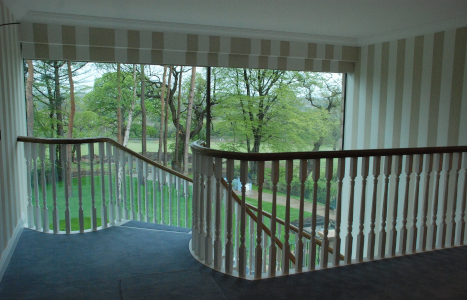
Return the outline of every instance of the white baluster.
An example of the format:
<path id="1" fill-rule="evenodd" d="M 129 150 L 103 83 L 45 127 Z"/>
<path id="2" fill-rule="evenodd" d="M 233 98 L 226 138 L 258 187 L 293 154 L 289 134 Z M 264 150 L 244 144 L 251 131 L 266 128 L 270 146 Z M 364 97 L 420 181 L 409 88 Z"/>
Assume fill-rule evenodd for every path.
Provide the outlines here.
<path id="1" fill-rule="evenodd" d="M 227 195 L 226 224 L 227 222 L 226 231 L 227 231 L 226 238 L 225 263 L 225 269 L 227 274 L 232 274 L 233 268 L 233 248 L 232 235 L 232 231 L 233 213 L 234 215 L 233 207 L 232 184 L 234 177 L 234 162 L 232 159 L 228 159 L 226 163 L 226 177 L 228 185 L 227 191 Z"/>
<path id="2" fill-rule="evenodd" d="M 339 266 L 340 263 L 341 243 L 340 233 L 341 229 L 341 222 L 342 200 L 342 191 L 343 179 L 345 175 L 345 158 L 338 158 L 338 165 L 337 174 L 338 184 L 336 204 L 335 236 L 334 259 L 333 266 Z"/>
<path id="3" fill-rule="evenodd" d="M 101 209 L 101 224 L 102 228 L 107 228 L 108 220 L 107 215 L 108 217 L 105 194 L 106 193 L 105 182 L 105 172 L 104 168 L 105 152 L 105 146 L 104 142 L 99 142 L 99 149 L 100 165 L 101 187 L 101 202 L 102 200 Z"/>
<path id="4" fill-rule="evenodd" d="M 156 185 L 156 180 L 158 180 L 157 175 L 157 171 L 155 166 L 152 166 L 153 184 L 153 218 L 152 222 L 156 224 L 158 223 L 157 218 L 157 191 L 158 185 Z"/>
<path id="5" fill-rule="evenodd" d="M 421 250 L 423 251 L 427 250 L 426 249 L 428 230 L 427 225 L 428 205 L 429 205 L 428 201 L 429 197 L 430 181 L 430 176 L 432 171 L 433 165 L 433 156 L 432 154 L 428 154 L 426 159 L 425 162 L 425 184 L 423 204 L 422 210 L 422 214 L 421 237 Z"/>
<path id="6" fill-rule="evenodd" d="M 91 226 L 93 231 L 97 231 L 97 213 L 95 203 L 95 192 L 94 171 L 94 146 L 93 142 L 88 144 L 89 150 L 90 169 L 91 177 Z"/>
<path id="7" fill-rule="evenodd" d="M 273 194 L 272 197 L 272 215 L 270 227 L 271 233 L 271 240 L 269 254 L 270 259 L 269 264 L 269 277 L 274 277 L 276 270 L 277 253 L 276 249 L 276 221 L 277 207 L 276 209 L 277 201 L 277 184 L 279 180 L 279 161 L 276 160 L 271 163 L 272 166 L 271 171 L 271 181 L 273 186 L 272 189 Z"/>
<path id="8" fill-rule="evenodd" d="M 360 207 L 359 230 L 357 237 L 357 247 L 356 249 L 357 259 L 359 262 L 363 262 L 364 242 L 364 232 L 363 234 L 365 218 L 366 198 L 366 191 L 367 179 L 369 171 L 369 157 L 362 157 L 362 166 L 361 170 L 362 180 L 362 187 Z M 323 254 L 323 261 L 327 261 Z M 322 249 L 326 247 L 323 246 Z"/>
<path id="9" fill-rule="evenodd" d="M 279 247 L 277 250 L 276 262 L 277 268 L 276 270 L 279 271 L 283 270 L 282 269 L 282 253 L 283 249 Z M 278 231 L 277 240 L 281 241 L 281 234 L 282 233 L 281 229 L 281 225 L 280 222 L 277 226 L 277 233 Z"/>
<path id="10" fill-rule="evenodd" d="M 321 250 L 322 248 L 322 255 L 321 268 L 327 268 L 328 262 L 328 253 L 329 243 L 328 232 L 329 220 L 330 198 L 330 192 L 331 182 L 333 174 L 333 158 L 326 158 L 326 168 L 325 172 L 326 184 L 326 192 L 324 224 L 323 238 L 322 245 Z M 362 201 L 364 205 L 364 199 L 362 196 Z M 363 186 L 365 188 L 365 182 Z M 363 236 L 362 239 L 363 242 Z M 362 250 L 363 253 L 363 247 Z"/>
<path id="11" fill-rule="evenodd" d="M 144 188 L 145 208 L 145 222 L 150 222 L 149 211 L 149 195 L 148 184 L 149 186 L 148 179 L 148 166 L 147 162 L 143 161 L 142 160 L 143 166 L 143 176 L 144 174 L 143 180 Z"/>
<path id="12" fill-rule="evenodd" d="M 51 171 L 53 198 L 53 210 L 52 214 L 53 218 L 53 231 L 55 234 L 59 233 L 59 212 L 57 206 L 57 200 L 56 179 L 56 168 L 55 164 L 56 154 L 56 146 L 55 144 L 51 144 L 50 146 L 49 144 L 49 153 L 51 164 Z"/>
<path id="13" fill-rule="evenodd" d="M 64 172 L 61 173 L 64 174 L 65 190 L 65 224 L 66 232 L 67 234 L 71 233 L 71 222 L 69 204 L 69 198 L 70 198 L 68 186 L 69 186 L 69 180 L 70 182 L 69 173 L 65 170 L 67 170 L 68 160 L 68 156 L 67 145 L 63 144 L 62 146 L 61 144 L 61 154 L 63 159 L 62 160 L 64 164 L 63 168 Z"/>
<path id="14" fill-rule="evenodd" d="M 351 264 L 352 256 L 352 248 L 353 240 L 352 231 L 354 203 L 355 179 L 357 175 L 358 157 L 351 157 L 350 160 L 350 168 L 349 172 L 350 178 L 350 195 L 349 202 L 348 221 L 346 241 L 345 250 L 345 260 L 346 264 Z"/>
<path id="15" fill-rule="evenodd" d="M 31 146 L 31 153 L 33 161 L 34 169 L 34 187 L 35 215 L 35 228 L 36 230 L 40 230 L 42 229 L 41 218 L 41 210 L 39 196 L 39 187 L 38 172 L 37 167 L 38 151 L 38 147 L 37 143 L 33 143 Z"/>
<path id="16" fill-rule="evenodd" d="M 431 235 L 431 245 L 429 241 L 428 242 L 432 249 L 436 249 L 437 231 L 438 231 L 437 220 L 438 211 L 439 195 L 439 191 L 440 173 L 443 167 L 443 155 L 438 153 L 434 154 L 434 155 L 434 164 L 435 178 L 433 198 L 432 215 L 432 220 L 430 228 L 431 234 L 429 234 L 428 239 Z"/>
<path id="17" fill-rule="evenodd" d="M 248 274 L 250 274 L 250 275 L 254 273 L 254 264 L 253 262 L 255 258 L 254 257 L 254 247 L 253 245 L 255 244 L 254 240 L 255 224 L 254 220 L 249 216 L 248 215 L 249 227 L 249 237 L 248 262 L 249 270 Z"/>
<path id="18" fill-rule="evenodd" d="M 393 216 L 392 225 L 389 236 L 389 250 L 391 256 L 395 256 L 396 250 L 397 235 L 397 231 L 396 227 L 397 223 L 398 205 L 399 191 L 400 175 L 402 171 L 402 156 L 398 155 L 394 157 L 394 162 L 395 184 L 395 188 L 393 206 Z"/>
<path id="19" fill-rule="evenodd" d="M 136 158 L 137 174 L 137 179 L 138 177 L 137 184 L 137 192 L 138 192 L 137 196 L 138 216 L 138 221 L 143 221 L 143 214 L 142 209 L 143 211 L 142 204 L 142 192 L 141 187 L 143 180 L 143 175 L 142 173 L 143 171 L 141 167 L 142 167 L 142 162 L 140 159 Z"/>
<path id="20" fill-rule="evenodd" d="M 180 200 L 181 196 L 180 198 L 181 185 L 181 178 L 179 177 L 175 177 L 176 188 L 176 192 L 177 210 L 177 226 L 179 227 L 181 226 L 180 221 Z"/>
<path id="21" fill-rule="evenodd" d="M 166 172 L 161 169 L 159 169 L 159 177 L 160 181 L 159 186 L 160 186 L 161 204 L 161 224 L 165 224 L 165 204 L 166 184 Z"/>
<path id="22" fill-rule="evenodd" d="M 462 168 L 464 171 L 464 182 L 461 188 L 462 190 L 461 202 L 462 204 L 461 208 L 460 229 L 460 236 L 459 245 L 464 245 L 465 241 L 465 229 L 466 225 L 465 218 L 466 213 L 467 195 L 467 153 L 463 153 L 463 159 Z"/>
<path id="23" fill-rule="evenodd" d="M 214 253 L 214 267 L 216 270 L 220 270 L 222 266 L 222 252 L 221 229 L 221 212 L 222 190 L 221 182 L 222 176 L 222 158 L 217 158 L 216 156 L 215 161 L 215 174 L 216 182 L 215 205 L 215 218 Z"/>
<path id="24" fill-rule="evenodd" d="M 370 260 L 374 260 L 375 246 L 376 239 L 375 230 L 376 208 L 377 203 L 378 187 L 378 178 L 380 174 L 381 160 L 381 156 L 374 156 L 373 159 L 373 172 L 372 172 L 374 180 L 373 183 L 372 206 L 371 207 L 371 216 L 370 231 L 368 237 L 368 253 L 367 255 Z"/>
<path id="25" fill-rule="evenodd" d="M 387 214 L 388 206 L 389 179 L 391 173 L 392 161 L 392 156 L 385 156 L 384 159 L 384 167 L 383 171 L 384 177 L 384 192 L 383 197 L 381 227 L 379 239 L 379 257 L 384 259 L 386 252 L 386 239 L 387 234 L 386 229 Z"/>
<path id="26" fill-rule="evenodd" d="M 48 216 L 47 199 L 46 183 L 45 166 L 45 144 L 39 144 L 39 157 L 41 161 L 41 181 L 42 199 L 43 203 L 42 208 L 42 224 L 43 232 L 49 232 L 49 220 Z"/>
<path id="27" fill-rule="evenodd" d="M 120 159 L 121 151 L 118 147 L 114 147 L 114 151 L 115 171 L 115 215 L 116 221 L 121 222 L 122 218 L 121 199 L 122 201 L 121 194 L 121 186 L 120 188 L 121 178 Z"/>
<path id="28" fill-rule="evenodd" d="M 264 179 L 265 164 L 264 161 L 257 162 L 257 170 L 258 192 L 258 200 L 257 223 L 257 230 L 256 234 L 257 236 L 256 240 L 255 257 L 255 278 L 260 279 L 262 275 L 262 262 L 263 258 L 262 253 L 263 255 L 262 242 L 262 236 L 263 232 L 262 227 L 262 222 L 263 218 L 262 211 L 263 211 L 262 204 L 262 198 Z"/>
<path id="29" fill-rule="evenodd" d="M 199 175 L 199 169 L 198 160 L 199 154 L 193 150 L 192 160 L 193 180 L 193 186 L 192 209 L 192 251 L 196 254 L 194 255 L 199 255 L 198 249 L 199 249 L 198 243 L 199 231 L 199 188 L 200 184 Z"/>
<path id="30" fill-rule="evenodd" d="M 444 195 L 442 205 L 442 214 L 439 234 L 441 235 L 441 243 L 440 247 L 445 249 L 446 239 L 446 235 L 447 227 L 446 220 L 449 190 L 450 172 L 452 168 L 453 156 L 451 153 L 446 153 L 445 156 L 444 161 L 444 165 L 443 170 L 445 174 L 444 179 Z"/>
<path id="31" fill-rule="evenodd" d="M 417 221 L 419 202 L 420 180 L 420 175 L 423 169 L 423 155 L 414 155 L 414 171 L 416 175 L 415 180 L 416 184 L 415 187 L 413 205 L 413 214 L 412 223 L 409 240 L 410 242 L 410 247 L 409 251 L 412 253 L 416 253 L 417 249 L 418 230 L 417 225 Z"/>
<path id="32" fill-rule="evenodd" d="M 78 185 L 79 215 L 79 231 L 80 233 L 84 233 L 84 215 L 82 199 L 83 199 L 82 186 L 81 162 L 81 144 L 77 144 L 76 147 L 77 170 L 78 172 Z"/>
<path id="33" fill-rule="evenodd" d="M 246 187 L 248 175 L 248 161 L 240 161 L 240 180 L 242 185 L 241 190 L 242 197 L 241 200 L 240 225 L 240 235 L 239 258 L 239 268 L 238 266 L 239 277 L 244 278 L 246 275 L 246 242 L 245 244 L 246 236 Z"/>
<path id="34" fill-rule="evenodd" d="M 112 176 L 112 161 L 113 157 L 112 152 L 112 147 L 110 143 L 106 143 L 106 149 L 108 161 L 108 175 L 109 203 L 108 207 L 109 213 L 109 221 L 110 225 L 115 225 L 115 207 L 113 191 Z"/>
<path id="35" fill-rule="evenodd" d="M 455 174 L 455 177 L 453 193 L 453 202 L 452 207 L 451 220 L 450 224 L 451 232 L 450 246 L 453 247 L 455 246 L 456 226 L 456 221 L 455 221 L 457 206 L 458 181 L 459 179 L 459 172 L 461 168 L 462 159 L 461 153 L 453 153 L 453 170 Z"/>
<path id="36" fill-rule="evenodd" d="M 402 226 L 400 236 L 400 252 L 403 256 L 404 255 L 406 254 L 407 236 L 407 228 L 406 223 L 407 225 L 408 203 L 409 195 L 410 181 L 410 177 L 412 173 L 413 157 L 413 155 L 406 155 L 405 167 L 406 179 L 405 191 L 404 198 L 403 209 Z"/>
<path id="37" fill-rule="evenodd" d="M 236 218 L 235 221 L 235 267 L 238 272 L 239 266 L 239 255 L 240 235 L 240 231 L 241 205 L 235 203 Z"/>
<path id="38" fill-rule="evenodd" d="M 293 160 L 286 160 L 286 170 L 285 174 L 286 186 L 286 193 L 285 220 L 284 230 L 285 230 L 284 234 L 283 255 L 283 274 L 289 274 L 289 268 L 290 264 L 289 263 L 291 255 L 290 248 L 289 240 L 290 230 L 290 204 L 291 184 L 293 177 Z"/>
<path id="39" fill-rule="evenodd" d="M 304 213 L 305 191 L 305 183 L 307 175 L 307 159 L 301 159 L 300 162 L 299 172 L 300 188 L 300 193 L 299 216 L 299 227 L 298 238 L 296 246 L 297 250 L 296 261 L 296 272 L 302 272 L 302 268 L 304 264 L 303 253 L 304 244 L 303 243 L 303 237 L 304 217 Z"/>
<path id="40" fill-rule="evenodd" d="M 132 155 L 128 155 L 129 175 L 130 191 L 130 219 L 132 220 L 136 220 L 136 214 L 134 204 L 134 189 L 133 170 L 133 163 L 134 159 Z"/>
<path id="41" fill-rule="evenodd" d="M 205 158 L 206 169 L 205 170 L 207 178 L 206 193 L 207 191 L 206 198 L 206 217 L 205 215 L 206 223 L 206 227 L 205 248 L 205 261 L 207 265 L 211 265 L 213 257 L 212 230 L 212 189 L 213 183 L 212 185 L 213 165 L 213 158 L 207 155 Z"/>
<path id="42" fill-rule="evenodd" d="M 320 159 L 312 159 L 312 165 L 313 193 L 312 215 L 311 234 L 311 239 L 310 244 L 309 261 L 310 261 L 308 266 L 309 270 L 315 270 L 317 249 L 316 248 L 316 224 L 317 208 L 318 182 L 320 175 Z"/>
<path id="43" fill-rule="evenodd" d="M 198 164 L 200 172 L 199 191 L 199 204 L 198 202 L 199 208 L 199 226 L 198 245 L 199 259 L 204 261 L 205 257 L 205 240 L 206 236 L 205 227 L 205 193 L 206 189 L 204 180 L 206 176 L 207 169 L 205 156 L 199 155 L 198 160 Z"/>
<path id="44" fill-rule="evenodd" d="M 24 148 L 24 155 L 26 160 L 27 168 L 27 181 L 28 189 L 27 187 L 28 201 L 27 211 L 28 213 L 28 228 L 32 229 L 33 227 L 34 229 L 34 208 L 32 202 L 32 188 L 31 175 L 32 171 L 31 150 L 31 143 L 23 142 Z M 52 170 L 54 166 L 52 164 Z M 55 181 L 55 178 L 53 178 L 53 181 Z"/>
<path id="45" fill-rule="evenodd" d="M 122 195 L 122 204 L 124 213 L 123 217 L 126 221 L 130 219 L 128 207 L 127 198 L 126 169 L 127 158 L 126 155 L 125 151 L 122 151 L 120 158 L 121 158 L 121 177 L 123 194 Z M 131 176 L 130 179 L 131 181 Z"/>
<path id="46" fill-rule="evenodd" d="M 169 215 L 169 225 L 173 225 L 172 217 L 173 213 L 172 204 L 173 197 L 172 196 L 173 179 L 173 175 L 169 173 L 168 176 L 168 188 L 169 206 L 169 211 L 168 209 Z"/>
<path id="47" fill-rule="evenodd" d="M 183 190 L 184 192 L 182 196 L 183 196 L 185 205 L 185 227 L 188 228 L 189 220 L 188 210 L 189 192 L 189 182 L 185 180 L 183 180 Z M 193 206 L 193 203 L 192 204 Z"/>

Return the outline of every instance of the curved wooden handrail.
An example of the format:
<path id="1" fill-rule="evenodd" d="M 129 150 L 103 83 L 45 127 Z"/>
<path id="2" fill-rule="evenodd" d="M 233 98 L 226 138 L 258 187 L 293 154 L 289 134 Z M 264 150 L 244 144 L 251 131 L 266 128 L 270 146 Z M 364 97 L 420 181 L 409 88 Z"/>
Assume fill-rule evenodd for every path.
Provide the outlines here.
<path id="1" fill-rule="evenodd" d="M 154 161 L 120 144 L 112 139 L 104 137 L 90 138 L 71 139 L 65 138 L 43 138 L 31 137 L 19 136 L 16 141 L 44 144 L 82 144 L 103 142 L 107 142 L 138 158 L 139 159 L 144 161 L 151 165 L 163 170 L 167 172 L 183 179 L 190 182 L 193 182 L 193 179 L 183 174 L 173 170 Z"/>
<path id="2" fill-rule="evenodd" d="M 299 232 L 299 228 L 292 224 L 289 225 L 291 230 L 297 233 Z M 250 209 L 257 212 L 258 211 L 257 207 L 247 203 L 246 206 Z M 306 238 L 311 240 L 311 234 L 305 231 L 301 232 Z M 265 216 L 271 219 L 272 219 L 272 215 L 270 213 L 266 212 L 263 209 L 262 214 Z M 281 219 L 276 217 L 276 221 L 281 224 L 285 226 L 285 221 Z M 322 241 L 316 238 L 314 238 L 316 243 L 320 246 L 322 246 Z M 328 247 L 328 252 L 329 252 L 333 254 L 333 249 L 332 247 Z M 344 261 L 344 256 L 340 253 L 340 260 Z"/>
<path id="3" fill-rule="evenodd" d="M 309 152 L 289 152 L 267 153 L 245 153 L 217 150 L 204 147 L 200 141 L 196 141 L 191 144 L 192 151 L 194 151 L 203 155 L 214 157 L 247 161 L 261 161 L 284 160 L 307 159 L 335 158 L 358 157 L 382 156 L 401 155 L 429 154 L 434 153 L 444 153 L 467 152 L 467 146 L 435 147 L 411 148 L 374 149 L 362 150 L 321 151 Z"/>

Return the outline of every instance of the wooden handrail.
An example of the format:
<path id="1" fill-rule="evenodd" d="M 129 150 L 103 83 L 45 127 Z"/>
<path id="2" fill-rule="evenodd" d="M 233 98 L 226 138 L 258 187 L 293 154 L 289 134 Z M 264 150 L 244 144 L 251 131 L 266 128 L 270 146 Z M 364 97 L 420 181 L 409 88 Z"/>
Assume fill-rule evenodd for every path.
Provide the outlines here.
<path id="1" fill-rule="evenodd" d="M 144 161 L 151 165 L 163 170 L 167 172 L 183 179 L 189 182 L 193 182 L 193 179 L 183 174 L 173 170 L 154 161 L 120 144 L 112 139 L 104 137 L 90 138 L 71 139 L 65 138 L 43 138 L 31 137 L 19 136 L 16 141 L 44 144 L 82 144 L 103 142 L 107 142 L 138 158 L 139 159 Z"/>
<path id="2" fill-rule="evenodd" d="M 250 208 L 250 204 L 246 203 L 246 213 L 252 218 L 255 223 L 257 223 L 257 218 L 256 214 L 251 211 Z M 262 224 L 262 229 L 270 238 L 272 234 L 269 228 L 267 228 L 265 224 Z M 240 205 L 241 205 L 241 200 L 236 193 L 232 191 L 232 196 L 235 201 Z M 280 249 L 283 249 L 283 245 L 281 241 L 277 239 L 275 239 L 276 244 L 277 244 Z M 290 259 L 295 265 L 295 257 L 292 252 L 291 254 L 290 252 Z M 221 181 L 225 188 L 229 187 L 228 186 L 227 182 L 222 178 Z M 263 210 L 263 214 L 265 213 Z"/>
<path id="3" fill-rule="evenodd" d="M 191 144 L 192 151 L 208 156 L 247 161 L 261 161 L 284 160 L 307 159 L 335 158 L 358 157 L 382 156 L 403 155 L 428 154 L 435 153 L 444 153 L 467 152 L 467 146 L 435 147 L 407 148 L 378 149 L 358 150 L 325 151 L 305 152 L 289 152 L 267 153 L 244 153 L 218 150 L 207 148 L 202 146 L 201 142 L 198 141 Z"/>
<path id="4" fill-rule="evenodd" d="M 289 224 L 291 230 L 297 233 L 299 232 L 299 228 L 292 224 Z M 258 211 L 257 207 L 254 206 L 250 204 L 246 203 L 246 206 L 250 209 L 257 212 Z M 311 234 L 305 231 L 301 232 L 306 238 L 311 240 Z M 270 213 L 266 212 L 263 209 L 262 214 L 265 216 L 271 219 L 272 219 L 272 215 Z M 276 217 L 276 221 L 281 224 L 285 226 L 285 221 L 281 219 Z M 322 241 L 316 238 L 314 238 L 316 243 L 320 246 L 322 246 Z M 328 247 L 328 252 L 333 253 L 334 252 L 332 247 Z M 344 256 L 340 253 L 340 260 L 344 261 Z"/>

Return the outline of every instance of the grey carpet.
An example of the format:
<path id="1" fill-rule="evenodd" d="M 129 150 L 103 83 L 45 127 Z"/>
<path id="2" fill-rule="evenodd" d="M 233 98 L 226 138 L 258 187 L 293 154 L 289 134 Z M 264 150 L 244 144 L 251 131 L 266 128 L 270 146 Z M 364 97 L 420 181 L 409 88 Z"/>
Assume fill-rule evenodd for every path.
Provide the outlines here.
<path id="1" fill-rule="evenodd" d="M 121 292 L 123 300 L 138 300 L 151 299 L 170 300 L 174 299 L 197 300 L 202 300 L 207 299 L 218 300 L 227 299 L 209 274 L 202 274 L 193 268 L 192 270 L 181 271 L 161 273 L 124 278 L 121 281 Z"/>
<path id="2" fill-rule="evenodd" d="M 185 228 L 177 227 L 166 225 L 150 223 L 135 221 L 130 221 L 122 225 L 123 226 L 138 228 L 149 229 L 177 232 L 187 233 L 191 232 L 191 228 Z"/>
<path id="3" fill-rule="evenodd" d="M 467 246 L 460 247 L 319 271 L 256 281 L 246 281 L 222 274 L 203 266 L 192 257 L 188 249 L 191 234 L 177 234 L 159 230 L 142 230 L 129 227 L 147 227 L 137 222 L 128 226 L 114 227 L 91 233 L 66 235 L 45 234 L 26 229 L 23 232 L 0 286 L 0 299 L 121 299 L 121 293 L 133 292 L 144 297 L 144 289 L 151 300 L 154 294 L 169 290 L 169 285 L 186 298 L 192 295 L 203 297 L 202 286 L 211 286 L 215 283 L 227 299 L 467 299 Z M 195 280 L 207 280 L 205 284 L 196 284 Z M 156 283 L 162 279 L 166 284 Z M 203 274 L 198 277 L 196 272 Z"/>

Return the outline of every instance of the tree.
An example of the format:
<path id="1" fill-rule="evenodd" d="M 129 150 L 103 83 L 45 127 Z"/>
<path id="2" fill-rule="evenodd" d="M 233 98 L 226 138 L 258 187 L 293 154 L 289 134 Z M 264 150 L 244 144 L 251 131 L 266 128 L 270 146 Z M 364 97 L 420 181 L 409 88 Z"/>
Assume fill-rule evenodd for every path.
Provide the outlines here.
<path id="1" fill-rule="evenodd" d="M 167 70 L 167 66 L 164 66 L 163 81 L 163 82 L 160 95 L 161 105 L 160 121 L 159 140 L 158 159 L 160 163 L 162 160 L 162 155 L 163 139 L 164 133 L 163 135 L 164 129 L 164 108 L 165 88 L 165 82 Z"/>
<path id="2" fill-rule="evenodd" d="M 169 111 L 169 107 L 167 104 L 165 108 L 165 112 L 164 127 L 165 125 L 164 134 L 164 139 L 163 137 L 164 145 L 164 165 L 167 165 L 168 155 L 167 151 L 168 133 L 168 127 Z M 169 102 L 171 85 L 172 74 L 173 66 L 170 66 L 170 68 L 168 80 L 168 84 L 167 88 L 168 92 L 166 103 L 168 103 Z M 175 89 L 175 84 L 174 87 Z"/>
<path id="3" fill-rule="evenodd" d="M 75 101 L 74 88 L 73 75 L 72 71 L 71 62 L 68 61 L 67 64 L 69 82 L 70 90 L 70 111 L 68 121 L 68 125 L 67 138 L 71 139 L 72 137 L 73 139 L 73 128 L 75 113 Z M 71 145 L 67 145 L 68 158 L 67 165 L 67 173 L 70 174 L 70 180 L 72 177 L 72 172 L 71 168 L 72 158 L 72 147 Z M 68 188 L 71 193 L 71 179 L 70 181 L 69 179 L 67 188 Z"/>
<path id="4" fill-rule="evenodd" d="M 146 117 L 145 96 L 145 78 L 144 65 L 141 64 L 141 104 L 142 124 L 142 154 L 145 155 L 147 154 L 146 143 L 146 122 L 147 124 Z"/>
<path id="5" fill-rule="evenodd" d="M 135 108 L 137 96 L 137 82 L 136 77 L 137 79 L 136 70 L 136 66 L 134 63 L 133 68 L 133 101 L 131 102 L 131 106 L 129 111 L 128 114 L 128 119 L 125 131 L 123 146 L 127 146 L 129 139 L 133 115 Z"/>
<path id="6" fill-rule="evenodd" d="M 190 91 L 188 103 L 188 108 L 186 122 L 185 146 L 184 149 L 184 173 L 188 173 L 188 150 L 190 138 L 191 120 L 192 114 L 192 110 L 194 94 L 195 86 L 196 68 L 194 65 L 192 68 L 191 82 L 190 87 Z"/>
<path id="7" fill-rule="evenodd" d="M 182 66 L 180 71 L 179 78 L 179 85 L 178 96 L 177 111 L 175 124 L 176 132 L 176 138 L 174 158 L 174 163 L 177 169 L 179 169 L 180 165 L 179 158 L 179 149 L 180 133 L 179 129 L 180 125 L 181 107 L 181 100 L 182 80 L 183 69 Z"/>
<path id="8" fill-rule="evenodd" d="M 32 90 L 34 75 L 34 69 L 32 60 L 27 60 L 28 70 L 28 74 L 26 86 L 26 92 L 27 114 L 27 135 L 30 136 L 34 136 L 33 132 L 34 124 L 34 104 L 33 99 Z"/>
<path id="9" fill-rule="evenodd" d="M 118 143 L 122 144 L 123 142 L 122 132 L 123 124 L 122 114 L 121 107 L 121 95 L 122 97 L 121 90 L 121 78 L 120 80 L 121 74 L 121 67 L 120 63 L 117 63 L 117 114 L 117 133 Z"/>

